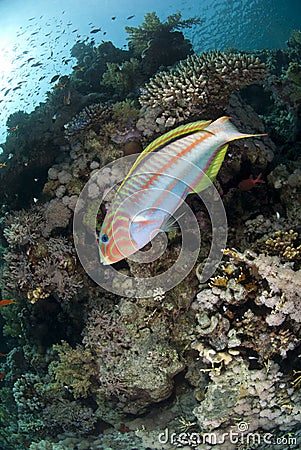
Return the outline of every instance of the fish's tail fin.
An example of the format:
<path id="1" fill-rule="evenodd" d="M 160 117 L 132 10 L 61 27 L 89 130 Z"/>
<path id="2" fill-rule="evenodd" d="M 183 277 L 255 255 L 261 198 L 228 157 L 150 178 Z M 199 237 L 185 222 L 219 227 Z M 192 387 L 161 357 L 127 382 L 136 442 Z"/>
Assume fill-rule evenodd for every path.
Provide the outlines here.
<path id="1" fill-rule="evenodd" d="M 215 134 L 219 133 L 225 135 L 225 141 L 228 142 L 238 139 L 253 137 L 259 137 L 268 135 L 266 134 L 253 134 L 243 133 L 239 132 L 230 120 L 231 118 L 227 116 L 223 116 L 210 124 L 206 129 L 207 130 Z"/>

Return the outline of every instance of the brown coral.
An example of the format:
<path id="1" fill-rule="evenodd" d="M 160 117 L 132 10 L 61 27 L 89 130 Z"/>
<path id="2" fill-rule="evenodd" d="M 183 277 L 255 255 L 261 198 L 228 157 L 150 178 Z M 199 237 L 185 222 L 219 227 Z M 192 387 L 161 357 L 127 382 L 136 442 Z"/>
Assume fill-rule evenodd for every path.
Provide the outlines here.
<path id="1" fill-rule="evenodd" d="M 145 87 L 145 92 L 140 97 L 140 102 L 142 106 L 161 107 L 163 118 L 174 116 L 179 120 L 183 120 L 195 114 L 201 114 L 206 111 L 208 114 L 208 107 L 212 108 L 216 107 L 220 108 L 224 106 L 228 100 L 229 95 L 243 86 L 254 83 L 263 77 L 266 73 L 264 64 L 256 57 L 243 54 L 235 54 L 219 52 L 205 52 L 198 56 L 192 56 L 183 61 L 174 70 L 159 72 Z"/>
<path id="2" fill-rule="evenodd" d="M 110 120 L 113 112 L 111 107 L 107 105 L 99 104 L 94 104 L 87 106 L 82 110 L 75 116 L 73 117 L 71 121 L 64 125 L 65 131 L 65 135 L 68 139 L 86 132 L 90 129 L 97 131 L 99 131 L 101 124 Z"/>

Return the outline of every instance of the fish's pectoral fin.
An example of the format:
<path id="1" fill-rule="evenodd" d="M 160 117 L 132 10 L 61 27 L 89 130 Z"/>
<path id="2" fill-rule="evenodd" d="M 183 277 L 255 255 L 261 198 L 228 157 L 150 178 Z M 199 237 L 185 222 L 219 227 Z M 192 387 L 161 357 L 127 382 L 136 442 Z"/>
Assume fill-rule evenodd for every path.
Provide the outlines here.
<path id="1" fill-rule="evenodd" d="M 181 216 L 176 217 L 172 216 L 169 216 L 167 220 L 164 222 L 163 223 L 161 227 L 161 230 L 168 233 L 169 232 L 175 232 L 180 230 L 180 227 L 178 221 L 181 217 L 185 215 L 185 212 L 180 215 Z"/>

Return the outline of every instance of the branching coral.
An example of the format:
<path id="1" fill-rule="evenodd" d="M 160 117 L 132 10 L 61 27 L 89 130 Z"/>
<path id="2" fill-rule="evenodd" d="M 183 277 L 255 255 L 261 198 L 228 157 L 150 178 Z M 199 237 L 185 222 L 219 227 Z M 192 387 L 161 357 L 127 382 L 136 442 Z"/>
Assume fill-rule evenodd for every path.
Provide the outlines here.
<path id="1" fill-rule="evenodd" d="M 86 132 L 90 129 L 94 129 L 96 132 L 100 129 L 102 122 L 107 121 L 111 118 L 112 112 L 111 107 L 106 105 L 100 104 L 94 104 L 86 107 L 75 116 L 71 121 L 64 125 L 65 131 L 65 136 L 69 139 L 74 136 L 79 135 Z"/>
<path id="2" fill-rule="evenodd" d="M 135 53 L 141 55 L 146 49 L 150 41 L 157 38 L 161 34 L 171 33 L 174 30 L 182 28 L 188 28 L 200 23 L 203 20 L 199 18 L 193 18 L 181 20 L 181 12 L 168 16 L 166 22 L 161 22 L 155 12 L 151 13 L 147 13 L 144 18 L 144 22 L 139 27 L 132 27 L 126 26 L 125 29 L 129 35 L 128 39 L 130 48 L 134 49 Z"/>
<path id="3" fill-rule="evenodd" d="M 216 51 L 189 57 L 178 65 L 175 69 L 167 72 L 158 72 L 145 87 L 146 92 L 141 95 L 139 99 L 141 104 L 147 106 L 156 107 L 160 107 L 163 117 L 175 116 L 179 120 L 183 120 L 195 114 L 202 114 L 206 111 L 208 116 L 208 110 L 216 108 L 221 109 L 227 102 L 230 94 L 235 91 L 246 85 L 251 84 L 261 79 L 266 73 L 264 65 L 256 57 L 243 54 L 230 54 Z"/>
<path id="4" fill-rule="evenodd" d="M 300 271 L 295 271 L 282 265 L 278 257 L 272 257 L 247 253 L 241 254 L 227 249 L 225 252 L 229 259 L 220 269 L 217 276 L 211 279 L 211 289 L 204 289 L 196 296 L 202 310 L 197 316 L 199 322 L 197 331 L 200 336 L 205 336 L 212 347 L 216 350 L 225 350 L 233 347 L 234 337 L 238 348 L 243 347 L 256 352 L 261 360 L 266 360 L 277 354 L 285 358 L 289 350 L 293 350 L 298 344 L 298 337 L 300 329 L 300 297 L 298 293 L 301 286 Z M 223 318 L 217 311 L 222 307 L 226 311 Z M 258 306 L 264 306 L 259 315 Z M 275 329 L 283 324 L 279 330 Z"/>
<path id="5" fill-rule="evenodd" d="M 73 297 L 83 285 L 81 277 L 75 270 L 76 262 L 74 249 L 64 238 L 49 238 L 48 241 L 41 239 L 33 243 L 26 251 L 19 253 L 12 251 L 7 251 L 4 257 L 7 265 L 3 268 L 3 279 L 7 288 L 14 292 L 18 290 L 25 294 L 30 302 L 33 303 L 40 299 L 53 295 L 63 299 L 69 299 Z"/>
<path id="6" fill-rule="evenodd" d="M 291 230 L 287 231 L 289 232 L 277 231 L 274 237 L 270 237 L 264 241 L 259 241 L 255 246 L 264 253 L 271 256 L 275 255 L 281 257 L 282 260 L 296 261 L 301 259 L 301 245 L 295 245 L 298 238 L 298 233 Z"/>

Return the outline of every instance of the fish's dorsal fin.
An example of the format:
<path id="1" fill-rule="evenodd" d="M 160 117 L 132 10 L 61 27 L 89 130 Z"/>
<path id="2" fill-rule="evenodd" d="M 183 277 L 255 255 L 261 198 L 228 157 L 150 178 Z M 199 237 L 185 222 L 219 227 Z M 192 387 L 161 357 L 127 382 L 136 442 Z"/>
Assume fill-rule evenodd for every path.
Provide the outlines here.
<path id="1" fill-rule="evenodd" d="M 200 192 L 204 190 L 209 186 L 211 180 L 211 182 L 213 182 L 217 175 L 219 171 L 225 157 L 228 147 L 228 142 L 227 144 L 223 146 L 219 149 L 217 150 L 216 154 L 208 167 L 204 172 L 207 176 L 206 177 L 202 176 L 200 183 L 190 192 L 188 193 L 196 193 Z"/>
<path id="2" fill-rule="evenodd" d="M 117 190 L 120 190 L 126 180 L 131 176 L 133 172 L 136 168 L 147 155 L 155 151 L 159 148 L 167 145 L 171 142 L 175 140 L 183 137 L 187 135 L 202 131 L 207 132 L 213 134 L 211 131 L 204 129 L 212 123 L 211 119 L 206 121 L 198 121 L 182 125 L 168 132 L 157 138 L 149 144 L 137 158 L 135 162 L 127 175 Z"/>

